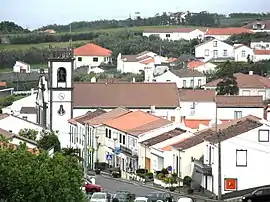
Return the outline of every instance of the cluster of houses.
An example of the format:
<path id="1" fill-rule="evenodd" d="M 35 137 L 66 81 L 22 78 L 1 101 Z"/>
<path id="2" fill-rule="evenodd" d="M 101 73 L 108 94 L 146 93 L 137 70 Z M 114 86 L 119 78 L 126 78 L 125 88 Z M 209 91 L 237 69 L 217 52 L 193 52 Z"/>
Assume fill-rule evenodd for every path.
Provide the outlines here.
<path id="1" fill-rule="evenodd" d="M 3 113 L 0 117 L 0 133 L 8 138 L 14 145 L 24 141 L 30 149 L 36 147 L 36 143 L 20 136 L 19 132 L 24 129 L 32 129 L 38 132 L 37 139 L 40 138 L 40 133 L 44 130 L 58 131 L 58 136 L 62 147 L 74 147 L 80 150 L 79 156 L 84 157 L 86 151 L 87 161 L 90 168 L 94 168 L 95 163 L 120 168 L 123 174 L 127 175 L 139 168 L 145 168 L 151 172 L 155 172 L 170 166 L 181 180 L 186 176 L 192 177 L 194 187 L 202 187 L 214 194 L 218 194 L 218 143 L 221 142 L 221 168 L 222 192 L 223 196 L 240 193 L 240 191 L 269 184 L 270 178 L 267 172 L 270 167 L 265 159 L 270 157 L 269 147 L 270 143 L 270 107 L 263 102 L 270 99 L 270 79 L 259 75 L 235 73 L 239 89 L 238 95 L 231 96 L 223 95 L 217 95 L 215 90 L 220 79 L 207 83 L 203 72 L 215 70 L 215 64 L 194 59 L 180 58 L 165 58 L 152 52 L 146 51 L 136 55 L 119 55 L 117 59 L 118 63 L 117 70 L 123 73 L 139 73 L 144 70 L 145 82 L 103 82 L 77 83 L 73 81 L 74 67 L 92 64 L 111 63 L 111 51 L 93 44 L 88 44 L 73 51 L 68 49 L 58 50 L 53 50 L 49 58 L 49 77 L 42 75 L 39 81 L 37 93 L 16 101 L 10 106 L 2 109 Z M 182 69 L 175 68 L 180 64 L 184 65 Z M 215 39 L 218 43 L 225 43 L 220 40 Z"/>

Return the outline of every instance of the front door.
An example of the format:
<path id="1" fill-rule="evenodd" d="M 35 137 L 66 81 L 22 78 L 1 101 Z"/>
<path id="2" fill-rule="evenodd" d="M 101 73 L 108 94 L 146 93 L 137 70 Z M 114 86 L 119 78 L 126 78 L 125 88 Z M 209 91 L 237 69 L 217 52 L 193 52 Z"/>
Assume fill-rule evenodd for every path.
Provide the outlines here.
<path id="1" fill-rule="evenodd" d="M 218 58 L 218 50 L 214 50 L 214 58 Z"/>

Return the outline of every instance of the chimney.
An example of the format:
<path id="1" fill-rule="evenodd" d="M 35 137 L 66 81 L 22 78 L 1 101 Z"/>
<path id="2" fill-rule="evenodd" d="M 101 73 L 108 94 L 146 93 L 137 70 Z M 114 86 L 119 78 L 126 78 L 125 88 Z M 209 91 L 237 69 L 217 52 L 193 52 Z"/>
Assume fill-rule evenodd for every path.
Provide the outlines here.
<path id="1" fill-rule="evenodd" d="M 151 106 L 150 107 L 150 111 L 153 116 L 155 113 L 155 106 L 153 105 Z"/>
<path id="2" fill-rule="evenodd" d="M 249 71 L 249 75 L 253 75 L 253 71 Z"/>
<path id="3" fill-rule="evenodd" d="M 137 82 L 136 81 L 135 77 L 133 77 L 132 80 L 133 83 Z"/>

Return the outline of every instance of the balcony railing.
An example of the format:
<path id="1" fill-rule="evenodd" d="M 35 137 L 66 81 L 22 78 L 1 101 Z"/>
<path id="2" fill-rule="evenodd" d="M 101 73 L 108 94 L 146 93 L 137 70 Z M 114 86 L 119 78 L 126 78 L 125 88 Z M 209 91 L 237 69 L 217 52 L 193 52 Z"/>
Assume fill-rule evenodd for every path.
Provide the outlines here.
<path id="1" fill-rule="evenodd" d="M 137 152 L 133 151 L 130 149 L 124 146 L 120 145 L 121 154 L 122 153 L 123 153 L 133 157 L 137 157 L 138 156 Z"/>
<path id="2" fill-rule="evenodd" d="M 197 161 L 194 161 L 194 165 L 195 171 L 202 174 L 206 176 L 212 176 L 212 169 L 211 165 L 209 165 L 203 164 Z"/>

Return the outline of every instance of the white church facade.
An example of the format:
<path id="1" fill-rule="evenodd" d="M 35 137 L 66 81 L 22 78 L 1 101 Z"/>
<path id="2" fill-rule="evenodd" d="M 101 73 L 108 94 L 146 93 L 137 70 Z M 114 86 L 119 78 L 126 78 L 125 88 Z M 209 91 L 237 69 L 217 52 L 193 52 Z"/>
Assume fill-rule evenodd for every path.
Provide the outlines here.
<path id="1" fill-rule="evenodd" d="M 70 130 L 68 122 L 69 119 L 85 114 L 89 111 L 94 111 L 98 109 L 109 111 L 118 107 L 124 107 L 130 110 L 141 110 L 166 119 L 179 123 L 181 118 L 179 95 L 177 87 L 175 83 L 73 83 L 74 65 L 74 57 L 72 49 L 52 50 L 49 59 L 49 72 L 48 77 L 41 76 L 39 80 L 39 87 L 36 100 L 37 108 L 37 123 L 53 131 L 58 131 L 59 135 L 59 139 L 62 147 L 66 147 L 70 146 Z"/>

